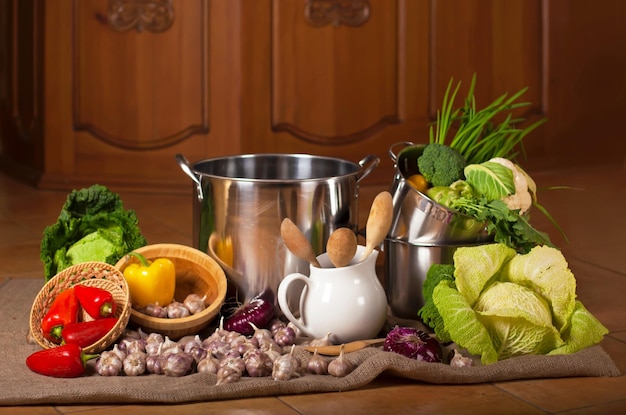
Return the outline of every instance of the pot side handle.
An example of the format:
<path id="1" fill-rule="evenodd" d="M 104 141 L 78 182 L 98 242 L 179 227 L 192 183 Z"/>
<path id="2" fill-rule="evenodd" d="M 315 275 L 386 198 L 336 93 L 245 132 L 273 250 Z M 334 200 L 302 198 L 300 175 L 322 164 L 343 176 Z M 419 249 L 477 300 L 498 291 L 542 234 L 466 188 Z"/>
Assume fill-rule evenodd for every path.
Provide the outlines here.
<path id="1" fill-rule="evenodd" d="M 197 189 L 197 196 L 200 203 L 203 199 L 203 193 L 200 179 L 194 172 L 192 167 L 189 161 L 181 154 L 179 153 L 175 155 L 175 158 L 183 172 L 189 176 L 193 181 L 196 185 Z"/>
<path id="2" fill-rule="evenodd" d="M 395 143 L 391 145 L 388 151 L 388 154 L 391 159 L 394 163 L 397 163 L 398 154 L 399 154 L 401 150 L 405 148 L 414 145 L 414 143 L 409 141 L 405 141 L 401 142 Z M 395 148 L 401 146 L 403 147 L 400 151 L 396 152 L 394 150 Z"/>
<path id="3" fill-rule="evenodd" d="M 380 162 L 380 158 L 374 155 L 367 155 L 357 163 L 363 168 L 358 174 L 357 183 L 366 177 L 378 166 Z"/>

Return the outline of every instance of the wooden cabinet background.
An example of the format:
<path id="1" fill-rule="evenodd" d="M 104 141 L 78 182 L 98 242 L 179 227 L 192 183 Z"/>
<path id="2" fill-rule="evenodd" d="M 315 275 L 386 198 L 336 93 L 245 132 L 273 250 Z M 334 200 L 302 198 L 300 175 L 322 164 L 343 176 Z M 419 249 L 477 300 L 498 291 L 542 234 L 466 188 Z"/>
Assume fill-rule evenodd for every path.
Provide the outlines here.
<path id="1" fill-rule="evenodd" d="M 620 0 L 357 0 L 45 0 L 0 0 L 0 168 L 41 188 L 72 189 L 99 182 L 112 188 L 158 192 L 190 192 L 192 183 L 173 159 L 178 152 L 193 162 L 223 155 L 266 152 L 323 154 L 357 162 L 367 154 L 379 155 L 382 164 L 362 183 L 366 186 L 387 187 L 393 179 L 393 164 L 387 152 L 392 144 L 403 141 L 425 142 L 449 79 L 462 80 L 461 98 L 473 73 L 477 74 L 477 99 L 480 107 L 502 94 L 529 87 L 523 99 L 532 103 L 522 114 L 530 122 L 547 116 L 548 122 L 526 139 L 527 160 L 519 160 L 530 172 L 585 164 L 624 163 L 625 143 L 620 123 L 626 108 L 626 2 Z"/>

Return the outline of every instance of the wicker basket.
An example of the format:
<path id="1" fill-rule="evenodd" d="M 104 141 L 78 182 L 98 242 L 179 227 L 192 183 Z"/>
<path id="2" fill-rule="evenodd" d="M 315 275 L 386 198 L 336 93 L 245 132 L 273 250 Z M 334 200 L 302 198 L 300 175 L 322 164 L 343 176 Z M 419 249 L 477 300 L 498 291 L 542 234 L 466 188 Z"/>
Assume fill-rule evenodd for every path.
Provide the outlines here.
<path id="1" fill-rule="evenodd" d="M 57 295 L 66 289 L 79 284 L 105 289 L 111 293 L 117 305 L 115 315 L 118 319 L 117 323 L 105 336 L 95 343 L 82 349 L 87 353 L 98 353 L 106 349 L 122 334 L 128 323 L 131 309 L 128 286 L 121 272 L 113 266 L 103 262 L 85 262 L 65 269 L 49 280 L 42 288 L 36 297 L 32 306 L 30 316 L 30 329 L 31 335 L 39 345 L 46 349 L 59 346 L 43 337 L 41 322 Z M 80 316 L 85 322 L 93 319 L 83 311 Z"/>

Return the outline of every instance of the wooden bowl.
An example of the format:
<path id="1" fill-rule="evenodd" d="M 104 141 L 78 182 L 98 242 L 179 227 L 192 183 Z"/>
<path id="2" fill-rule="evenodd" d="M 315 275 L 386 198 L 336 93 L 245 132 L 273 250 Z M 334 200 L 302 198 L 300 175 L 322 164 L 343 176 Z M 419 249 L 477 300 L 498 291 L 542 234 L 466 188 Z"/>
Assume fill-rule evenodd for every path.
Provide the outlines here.
<path id="1" fill-rule="evenodd" d="M 85 262 L 67 268 L 58 273 L 43 286 L 36 297 L 31 308 L 30 317 L 30 331 L 31 335 L 39 345 L 46 349 L 59 346 L 44 337 L 41 328 L 41 322 L 57 295 L 69 288 L 78 284 L 97 287 L 110 291 L 117 305 L 115 315 L 118 319 L 116 325 L 102 338 L 93 344 L 82 349 L 87 353 L 98 353 L 106 349 L 122 334 L 128 323 L 131 309 L 128 286 L 121 272 L 113 266 L 103 262 Z M 84 321 L 93 320 L 87 313 L 82 312 L 80 318 Z"/>
<path id="2" fill-rule="evenodd" d="M 224 302 L 226 296 L 227 282 L 224 271 L 211 257 L 199 250 L 191 247 L 175 244 L 152 244 L 134 250 L 150 260 L 161 258 L 168 258 L 173 261 L 176 271 L 176 285 L 174 299 L 182 303 L 187 295 L 194 293 L 202 297 L 206 295 L 205 302 L 206 308 L 199 313 L 181 318 L 160 318 L 147 315 L 131 308 L 130 320 L 144 331 L 160 333 L 174 339 L 189 335 L 197 334 L 209 325 L 212 320 L 217 316 Z M 134 262 L 138 262 L 136 258 L 125 256 L 114 266 L 122 272 L 127 265 Z"/>

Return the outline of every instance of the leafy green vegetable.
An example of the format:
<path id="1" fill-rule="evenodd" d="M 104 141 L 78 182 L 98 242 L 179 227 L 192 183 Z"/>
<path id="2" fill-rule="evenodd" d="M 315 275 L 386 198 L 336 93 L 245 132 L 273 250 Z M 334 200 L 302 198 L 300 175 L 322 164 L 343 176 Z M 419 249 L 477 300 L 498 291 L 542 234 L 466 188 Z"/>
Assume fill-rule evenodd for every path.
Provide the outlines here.
<path id="1" fill-rule="evenodd" d="M 545 354 L 564 343 L 556 329 L 552 324 L 552 316 L 547 301 L 534 291 L 521 285 L 508 282 L 494 282 L 480 297 L 475 307 L 480 321 L 487 329 L 500 359 L 529 354 Z"/>
<path id="2" fill-rule="evenodd" d="M 479 165 L 466 165 L 466 179 L 457 181 L 448 186 L 434 186 L 426 191 L 426 195 L 436 202 L 462 214 L 469 216 L 477 221 L 486 223 L 488 232 L 494 235 L 494 241 L 505 244 L 521 253 L 526 253 L 535 246 L 540 245 L 553 246 L 548 235 L 534 228 L 529 221 L 530 216 L 528 212 L 522 214 L 520 209 L 512 209 L 507 203 L 507 197 L 500 198 L 510 192 L 518 192 L 514 183 L 515 173 L 509 168 L 498 162 L 486 162 Z M 518 178 L 524 177 L 529 189 L 528 194 L 529 200 L 534 191 L 535 187 L 534 180 L 526 178 L 525 173 L 520 168 Z M 546 214 L 545 210 L 539 209 Z"/>
<path id="3" fill-rule="evenodd" d="M 424 323 L 431 327 L 441 342 L 451 342 L 450 337 L 444 327 L 443 321 L 433 301 L 432 296 L 435 287 L 443 280 L 454 282 L 454 265 L 450 264 L 432 264 L 428 270 L 422 289 L 422 295 L 424 299 L 424 304 L 420 309 L 418 313 Z"/>
<path id="4" fill-rule="evenodd" d="M 437 332 L 446 333 L 447 340 L 455 342 L 473 354 L 481 356 L 481 361 L 486 364 L 511 357 L 527 354 L 552 354 L 573 353 L 591 345 L 599 343 L 608 331 L 576 298 L 574 278 L 562 253 L 553 247 L 537 246 L 527 254 L 520 254 L 501 244 L 487 244 L 457 249 L 454 256 L 454 281 L 444 277 L 451 271 L 427 273 L 425 283 L 426 290 L 424 307 L 417 312 L 432 329 L 435 323 Z"/>
<path id="5" fill-rule="evenodd" d="M 549 352 L 548 354 L 570 354 L 601 342 L 604 336 L 608 334 L 608 330 L 588 311 L 580 301 L 576 300 L 573 314 L 571 318 L 571 326 L 566 336 L 567 342 L 561 346 Z"/>
<path id="6" fill-rule="evenodd" d="M 473 306 L 485 287 L 492 280 L 496 277 L 504 263 L 514 257 L 516 253 L 512 248 L 502 244 L 488 244 L 483 246 L 478 251 L 473 247 L 460 247 L 456 249 L 453 255 L 455 284 L 459 292 L 464 295 L 471 306 Z"/>
<path id="7" fill-rule="evenodd" d="M 477 221 L 486 223 L 488 232 L 494 235 L 494 242 L 502 243 L 514 249 L 520 253 L 526 253 L 535 246 L 540 245 L 553 246 L 548 235 L 534 228 L 529 222 L 529 214 L 522 215 L 516 210 L 512 210 L 501 200 L 489 200 L 482 196 L 462 195 L 457 192 L 444 190 L 440 187 L 432 187 L 426 194 L 441 204 L 451 209 L 471 217 Z"/>
<path id="8" fill-rule="evenodd" d="M 503 280 L 530 287 L 548 301 L 554 317 L 556 327 L 562 332 L 566 329 L 568 321 L 574 310 L 574 302 L 576 295 L 576 283 L 574 275 L 564 260 L 560 251 L 544 246 L 539 246 L 532 249 L 527 255 L 514 257 L 503 267 L 502 274 Z"/>
<path id="9" fill-rule="evenodd" d="M 88 261 L 98 261 L 114 264 L 127 253 L 142 246 L 146 245 L 147 241 L 141 232 L 135 212 L 131 210 L 125 210 L 119 196 L 104 186 L 96 184 L 88 188 L 73 191 L 69 194 L 56 223 L 45 228 L 43 234 L 40 250 L 40 257 L 44 265 L 44 274 L 46 281 L 64 269 L 72 265 Z"/>
<path id="10" fill-rule="evenodd" d="M 488 161 L 480 164 L 472 164 L 465 166 L 464 173 L 467 183 L 479 194 L 490 200 L 498 200 L 516 192 L 513 176 L 513 172 L 508 168 L 495 162 Z"/>
<path id="11" fill-rule="evenodd" d="M 494 347 L 493 342 L 485 326 L 481 323 L 476 314 L 463 295 L 454 288 L 454 283 L 450 281 L 443 281 L 435 287 L 433 294 L 433 301 L 441 316 L 452 341 L 465 348 L 472 354 L 481 356 L 481 360 L 483 364 L 495 363 L 498 359 L 498 354 Z"/>

